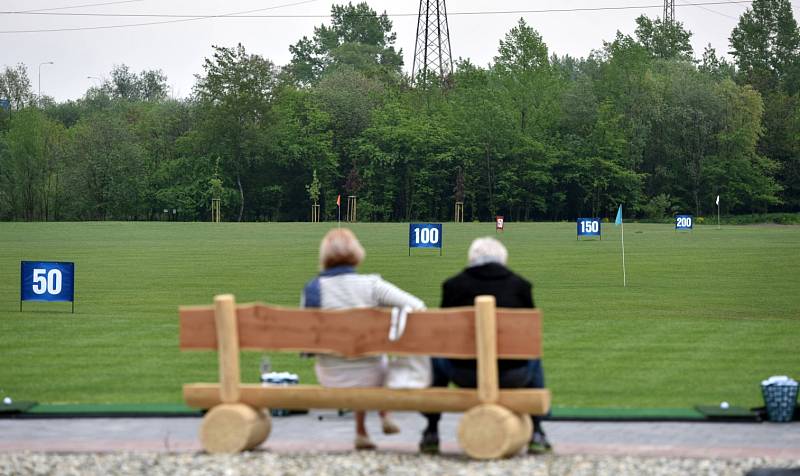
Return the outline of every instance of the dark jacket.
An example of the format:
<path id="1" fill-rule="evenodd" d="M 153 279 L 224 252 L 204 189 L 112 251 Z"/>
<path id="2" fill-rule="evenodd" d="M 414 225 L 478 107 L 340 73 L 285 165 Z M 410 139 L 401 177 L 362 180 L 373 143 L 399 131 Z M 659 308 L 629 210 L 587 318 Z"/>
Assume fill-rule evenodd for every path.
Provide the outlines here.
<path id="1" fill-rule="evenodd" d="M 517 275 L 504 266 L 496 263 L 490 263 L 484 265 L 467 268 L 457 275 L 445 281 L 442 286 L 442 298 L 441 307 L 473 306 L 476 295 L 495 295 L 497 307 L 516 308 L 535 308 L 532 293 L 532 283 Z M 501 372 L 526 365 L 526 360 L 510 360 L 500 359 L 498 363 L 498 370 Z M 451 359 L 453 367 L 476 369 L 476 360 Z"/>

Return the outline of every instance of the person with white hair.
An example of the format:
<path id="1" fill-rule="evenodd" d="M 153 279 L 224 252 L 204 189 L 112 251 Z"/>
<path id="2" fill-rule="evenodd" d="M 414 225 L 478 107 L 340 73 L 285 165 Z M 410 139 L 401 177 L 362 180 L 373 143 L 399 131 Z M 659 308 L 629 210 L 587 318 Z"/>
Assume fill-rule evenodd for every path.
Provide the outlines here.
<path id="1" fill-rule="evenodd" d="M 492 237 L 474 239 L 468 251 L 468 267 L 443 283 L 441 307 L 473 306 L 475 297 L 482 295 L 494 295 L 498 307 L 515 308 L 533 308 L 532 284 L 524 278 L 514 273 L 507 267 L 508 253 L 504 245 Z M 544 388 L 544 376 L 540 359 L 524 360 L 499 359 L 497 364 L 500 388 Z M 447 387 L 450 381 L 463 388 L 477 388 L 476 363 L 475 359 L 455 359 L 433 358 L 433 387 Z M 420 444 L 420 451 L 424 453 L 439 453 L 438 425 L 441 415 L 437 413 L 425 414 L 427 422 Z M 528 446 L 528 453 L 539 454 L 553 450 L 543 431 L 541 417 L 533 416 L 534 431 Z"/>
<path id="2" fill-rule="evenodd" d="M 376 274 L 358 274 L 355 269 L 365 258 L 366 253 L 356 237 L 350 230 L 342 228 L 329 231 L 322 239 L 319 252 L 321 273 L 305 285 L 301 297 L 300 307 L 311 308 L 338 309 L 372 307 L 409 307 L 415 310 L 426 309 L 423 301 L 386 281 Z M 333 355 L 318 354 L 316 358 L 315 371 L 320 384 L 327 387 L 383 387 L 386 379 L 386 363 L 382 355 L 350 359 Z M 357 450 L 376 449 L 375 445 L 370 439 L 365 426 L 366 411 L 355 411 L 356 436 L 354 445 Z M 381 411 L 382 429 L 387 435 L 401 431 L 390 418 L 387 412 Z"/>

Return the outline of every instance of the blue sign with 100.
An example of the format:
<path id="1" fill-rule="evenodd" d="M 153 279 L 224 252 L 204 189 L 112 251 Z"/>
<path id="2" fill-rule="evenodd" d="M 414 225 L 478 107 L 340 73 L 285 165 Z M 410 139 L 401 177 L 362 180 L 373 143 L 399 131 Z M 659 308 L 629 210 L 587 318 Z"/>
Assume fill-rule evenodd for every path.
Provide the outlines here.
<path id="1" fill-rule="evenodd" d="M 439 248 L 441 254 L 443 234 L 442 224 L 422 223 L 411 223 L 409 226 L 409 256 L 411 248 Z"/>

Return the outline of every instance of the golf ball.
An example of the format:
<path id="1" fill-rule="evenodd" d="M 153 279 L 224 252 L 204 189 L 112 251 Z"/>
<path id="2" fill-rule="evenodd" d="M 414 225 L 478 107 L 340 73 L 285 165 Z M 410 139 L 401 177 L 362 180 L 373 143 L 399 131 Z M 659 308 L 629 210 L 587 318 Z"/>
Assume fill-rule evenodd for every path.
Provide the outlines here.
<path id="1" fill-rule="evenodd" d="M 7 405 L 10 405 L 12 403 L 12 399 L 10 397 L 6 397 L 3 399 L 3 403 Z"/>
<path id="2" fill-rule="evenodd" d="M 728 409 L 729 407 L 729 403 L 725 401 L 724 401 L 720 403 L 720 408 L 724 409 Z"/>

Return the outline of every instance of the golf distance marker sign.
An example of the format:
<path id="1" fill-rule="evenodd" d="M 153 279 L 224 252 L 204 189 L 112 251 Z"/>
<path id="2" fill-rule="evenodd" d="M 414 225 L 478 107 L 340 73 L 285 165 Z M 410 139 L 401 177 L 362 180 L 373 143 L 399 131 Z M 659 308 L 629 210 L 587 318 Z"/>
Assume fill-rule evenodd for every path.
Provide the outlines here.
<path id="1" fill-rule="evenodd" d="M 579 239 L 586 236 L 592 236 L 601 237 L 600 218 L 577 218 L 577 238 Z"/>
<path id="2" fill-rule="evenodd" d="M 676 215 L 676 221 L 675 230 L 687 230 L 691 231 L 693 228 L 693 217 L 690 215 Z"/>
<path id="3" fill-rule="evenodd" d="M 72 302 L 74 311 L 74 262 L 21 261 L 21 267 L 20 310 L 22 310 L 22 301 L 68 302 Z"/>
<path id="4" fill-rule="evenodd" d="M 443 233 L 442 224 L 424 223 L 411 223 L 409 226 L 409 238 L 408 242 L 409 250 L 409 257 L 411 248 L 439 248 L 441 255 Z"/>

